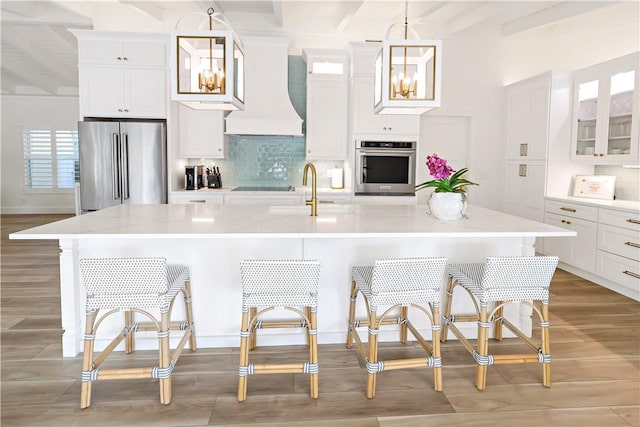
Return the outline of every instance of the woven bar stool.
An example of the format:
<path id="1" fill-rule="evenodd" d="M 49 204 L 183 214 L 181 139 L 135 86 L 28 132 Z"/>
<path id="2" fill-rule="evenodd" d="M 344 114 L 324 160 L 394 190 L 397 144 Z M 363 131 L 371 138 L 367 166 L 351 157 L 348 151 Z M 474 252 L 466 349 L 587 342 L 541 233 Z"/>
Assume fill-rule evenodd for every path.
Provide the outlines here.
<path id="1" fill-rule="evenodd" d="M 346 346 L 350 349 L 354 340 L 365 362 L 368 376 L 366 394 L 368 398 L 375 398 L 376 374 L 384 370 L 423 367 L 433 368 L 435 391 L 442 391 L 440 343 L 440 291 L 446 268 L 446 258 L 406 258 L 396 259 L 376 260 L 373 266 L 353 266 L 352 273 L 351 299 L 349 313 L 349 327 Z M 407 331 L 410 331 L 426 352 L 428 357 L 387 360 L 378 360 L 378 336 L 381 325 L 400 324 L 400 342 L 407 343 Z M 425 314 L 431 322 L 432 336 L 431 346 L 422 336 L 408 318 L 409 306 L 417 309 Z M 355 320 L 357 291 L 362 293 L 368 312 L 368 320 Z M 356 328 L 368 326 L 368 356 Z M 390 306 L 378 318 L 377 311 L 379 306 Z M 399 316 L 391 318 L 389 315 L 399 310 Z"/>
<path id="2" fill-rule="evenodd" d="M 172 398 L 171 375 L 175 365 L 188 340 L 191 351 L 196 350 L 191 301 L 190 276 L 188 267 L 180 265 L 168 265 L 164 258 L 150 258 L 92 258 L 80 260 L 80 271 L 86 290 L 86 322 L 84 344 L 81 398 L 81 408 L 89 407 L 91 403 L 91 382 L 99 380 L 146 378 L 158 379 L 160 387 L 160 400 L 162 404 L 169 404 Z M 109 369 L 98 369 L 102 363 L 120 343 L 124 340 L 126 354 L 135 350 L 134 333 L 142 331 L 157 331 L 159 346 L 159 366 L 139 368 Z M 98 356 L 94 357 L 94 342 L 97 329 L 105 318 L 124 310 L 124 328 Z M 171 314 L 175 298 L 181 291 L 183 295 L 186 307 L 186 322 L 170 322 Z M 172 355 L 170 349 L 170 330 L 183 330 L 181 340 Z M 149 322 L 134 322 L 134 313 L 138 313 L 148 318 Z M 160 309 L 160 320 L 149 312 L 150 309 Z M 98 318 L 101 309 L 107 311 Z"/>
<path id="3" fill-rule="evenodd" d="M 241 262 L 241 270 L 243 286 L 242 303 L 242 316 L 238 395 L 238 401 L 247 400 L 247 376 L 252 374 L 289 373 L 310 373 L 310 394 L 312 398 L 318 398 L 317 310 L 318 288 L 320 265 L 318 261 L 308 260 L 246 260 Z M 256 330 L 262 328 L 305 328 L 309 355 L 308 361 L 296 363 L 264 364 L 249 363 L 249 350 L 256 348 Z M 291 311 L 300 316 L 303 320 L 259 320 L 260 316 L 277 308 Z"/>
<path id="4" fill-rule="evenodd" d="M 446 341 L 449 328 L 472 355 L 477 364 L 476 369 L 476 387 L 480 390 L 484 390 L 486 386 L 487 366 L 492 364 L 527 363 L 541 363 L 543 367 L 543 383 L 545 387 L 551 387 L 550 365 L 551 361 L 549 335 L 549 320 L 548 311 L 550 283 L 558 262 L 558 257 L 531 256 L 527 257 L 488 257 L 485 263 L 453 264 L 448 267 L 449 280 L 446 294 L 443 321 L 442 343 Z M 540 343 L 536 343 L 503 316 L 503 308 L 508 303 L 521 303 L 530 306 L 540 319 L 541 332 Z M 488 329 L 493 323 L 495 340 L 502 340 L 503 325 L 531 347 L 536 353 L 501 355 L 491 355 L 488 351 Z M 477 314 L 452 315 L 451 310 L 453 290 L 458 284 L 472 296 Z M 477 350 L 473 347 L 453 322 L 477 322 Z"/>

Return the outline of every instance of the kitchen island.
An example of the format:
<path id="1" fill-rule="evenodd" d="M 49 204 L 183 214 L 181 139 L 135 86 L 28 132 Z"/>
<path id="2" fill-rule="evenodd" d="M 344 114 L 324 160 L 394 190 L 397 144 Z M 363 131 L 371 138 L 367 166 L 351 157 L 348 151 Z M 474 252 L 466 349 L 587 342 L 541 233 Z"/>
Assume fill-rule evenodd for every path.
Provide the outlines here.
<path id="1" fill-rule="evenodd" d="M 351 265 L 370 264 L 377 258 L 443 256 L 451 262 L 482 262 L 488 255 L 534 255 L 536 238 L 561 238 L 577 235 L 574 231 L 536 222 L 475 206 L 469 206 L 466 220 L 442 221 L 427 215 L 424 206 L 408 205 L 347 205 L 319 204 L 317 217 L 309 216 L 309 206 L 218 205 L 200 204 L 176 205 L 120 205 L 11 234 L 10 239 L 56 239 L 60 245 L 60 270 L 63 356 L 72 357 L 80 353 L 84 324 L 84 289 L 80 279 L 78 259 L 90 257 L 165 256 L 169 262 L 189 265 L 191 272 L 195 326 L 199 347 L 235 347 L 239 345 L 241 306 L 241 281 L 239 264 L 242 259 L 318 259 L 321 264 L 318 317 L 319 343 L 342 343 L 346 337 Z M 286 336 L 266 329 L 258 338 L 261 345 L 304 343 L 304 336 L 296 329 Z M 504 314 L 525 331 L 531 331 L 530 308 L 513 304 Z M 156 348 L 156 336 L 142 334 L 137 340 L 137 348 Z M 114 318 L 100 327 L 102 331 L 119 331 L 122 325 Z M 471 308 L 471 302 L 463 297 L 456 300 L 454 312 Z M 380 340 L 397 339 L 396 333 L 388 332 L 380 334 Z M 95 344 L 97 349 L 104 347 L 109 339 L 98 336 Z M 462 332 L 473 334 L 476 326 L 470 323 Z M 179 318 L 183 314 L 177 304 L 173 316 Z M 424 333 L 430 326 L 426 324 L 421 326 Z"/>

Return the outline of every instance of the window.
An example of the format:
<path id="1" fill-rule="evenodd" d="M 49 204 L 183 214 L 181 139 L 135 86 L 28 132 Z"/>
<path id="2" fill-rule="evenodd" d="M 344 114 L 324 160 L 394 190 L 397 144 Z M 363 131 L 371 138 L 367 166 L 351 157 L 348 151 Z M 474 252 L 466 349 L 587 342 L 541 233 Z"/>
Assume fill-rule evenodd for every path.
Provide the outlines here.
<path id="1" fill-rule="evenodd" d="M 75 182 L 79 180 L 79 166 L 78 135 L 77 131 L 57 130 L 23 130 L 25 187 L 32 189 L 70 189 L 74 187 Z"/>

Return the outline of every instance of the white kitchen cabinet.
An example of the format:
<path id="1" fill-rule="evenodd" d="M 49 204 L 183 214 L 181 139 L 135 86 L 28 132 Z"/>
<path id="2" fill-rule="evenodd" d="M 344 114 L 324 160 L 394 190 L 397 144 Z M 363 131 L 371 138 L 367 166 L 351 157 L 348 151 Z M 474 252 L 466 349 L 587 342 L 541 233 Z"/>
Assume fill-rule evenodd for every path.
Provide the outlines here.
<path id="1" fill-rule="evenodd" d="M 545 187 L 544 189 L 546 169 L 544 161 L 534 161 L 522 163 L 515 161 L 509 161 L 505 167 L 506 173 L 504 189 L 505 198 L 504 203 L 504 211 L 510 214 L 541 222 L 544 220 L 544 204 Z"/>
<path id="2" fill-rule="evenodd" d="M 352 195 L 349 193 L 341 193 L 323 192 L 319 191 L 317 194 L 318 202 L 320 204 L 328 203 L 329 204 L 352 204 Z M 309 199 L 311 195 L 311 191 L 306 192 L 304 198 Z"/>
<path id="3" fill-rule="evenodd" d="M 260 193 L 245 194 L 237 193 L 228 193 L 224 195 L 224 204 L 241 204 L 245 205 L 254 204 L 258 204 L 270 206 L 281 205 L 299 205 L 304 204 L 304 196 L 301 194 L 293 192 L 289 193 L 285 191 L 285 194 L 266 194 L 262 192 Z"/>
<path id="4" fill-rule="evenodd" d="M 182 158 L 225 158 L 224 116 L 224 112 L 212 110 L 195 110 L 181 104 L 179 106 L 179 156 Z"/>
<path id="5" fill-rule="evenodd" d="M 572 129 L 571 155 L 574 160 L 596 164 L 627 164 L 631 162 L 637 163 L 640 156 L 638 152 L 640 99 L 638 87 L 640 80 L 640 53 L 635 53 L 575 72 Z"/>
<path id="6" fill-rule="evenodd" d="M 170 195 L 170 203 L 175 204 L 181 204 L 200 203 L 222 205 L 224 202 L 224 197 L 223 193 L 215 194 L 203 192 L 192 192 L 187 194 L 183 193 L 173 194 Z"/>
<path id="7" fill-rule="evenodd" d="M 557 187 L 568 186 L 574 169 L 568 166 L 570 159 L 566 148 L 569 135 L 568 121 L 570 116 L 570 104 L 569 91 L 571 82 L 567 73 L 547 72 L 540 75 L 506 86 L 504 90 L 505 104 L 504 136 L 505 140 L 504 165 L 503 210 L 508 213 L 539 221 L 543 221 L 545 206 L 544 198 L 550 186 L 552 191 L 560 191 Z M 565 155 L 558 155 L 559 150 Z"/>
<path id="8" fill-rule="evenodd" d="M 547 142 L 549 127 L 550 80 L 548 74 L 511 85 L 506 88 L 506 104 L 507 108 L 506 115 L 507 119 L 506 128 L 506 158 L 510 160 L 516 159 L 523 160 L 545 160 L 547 156 Z"/>
<path id="9" fill-rule="evenodd" d="M 640 214 L 633 214 L 604 208 L 600 208 L 598 230 L 595 274 L 609 280 L 614 284 L 612 289 L 623 294 L 628 295 L 637 299 L 640 294 Z"/>
<path id="10" fill-rule="evenodd" d="M 126 36 L 111 34 L 103 34 L 104 39 L 95 38 L 89 39 L 81 39 L 78 47 L 80 62 L 83 65 L 91 64 L 98 65 L 114 65 L 118 66 L 123 65 L 153 67 L 165 67 L 167 63 L 167 40 L 140 40 L 122 39 Z"/>
<path id="11" fill-rule="evenodd" d="M 409 136 L 416 140 L 418 138 L 420 126 L 420 116 L 412 115 L 401 115 L 379 114 L 374 114 L 374 78 L 372 74 L 371 76 L 356 76 L 351 79 L 351 111 L 353 115 L 353 119 L 352 130 L 354 134 L 370 134 L 390 136 L 397 135 Z"/>
<path id="12" fill-rule="evenodd" d="M 348 60 L 345 52 L 330 50 L 311 49 L 303 51 L 307 62 L 307 99 L 306 122 L 306 159 L 314 159 L 343 160 L 347 157 L 348 118 Z"/>
<path id="13" fill-rule="evenodd" d="M 559 257 L 562 262 L 590 273 L 595 273 L 595 268 L 597 223 L 590 221 L 567 216 L 558 215 L 546 212 L 545 217 L 545 223 L 578 232 L 576 237 L 558 239 L 556 238 L 549 238 L 545 239 L 544 248 L 546 255 L 555 255 Z"/>
<path id="14" fill-rule="evenodd" d="M 85 117 L 152 118 L 166 118 L 166 104 L 167 100 L 166 81 L 166 73 L 165 69 L 145 68 L 125 69 L 118 67 L 107 68 L 99 66 L 81 66 L 79 75 L 80 79 L 80 107 L 81 115 Z"/>
<path id="15" fill-rule="evenodd" d="M 559 256 L 564 268 L 573 273 L 636 300 L 640 300 L 640 212 L 601 207 L 596 204 L 570 202 L 558 200 L 546 200 L 545 223 L 573 230 L 578 233 L 577 237 L 563 239 L 549 238 L 545 239 L 544 254 Z"/>
<path id="16" fill-rule="evenodd" d="M 168 38 L 160 35 L 125 33 L 111 33 L 77 30 L 73 32 L 78 38 L 79 66 L 79 86 L 80 114 L 84 117 L 144 118 L 167 118 L 167 52 Z"/>

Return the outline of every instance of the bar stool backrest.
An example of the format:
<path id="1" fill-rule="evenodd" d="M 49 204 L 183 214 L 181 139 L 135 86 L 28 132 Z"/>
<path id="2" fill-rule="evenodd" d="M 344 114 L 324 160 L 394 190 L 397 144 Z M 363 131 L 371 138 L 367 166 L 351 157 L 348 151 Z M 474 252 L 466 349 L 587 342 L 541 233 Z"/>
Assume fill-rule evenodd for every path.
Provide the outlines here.
<path id="1" fill-rule="evenodd" d="M 294 294 L 310 294 L 317 295 L 320 269 L 320 261 L 310 260 L 243 260 L 241 264 L 241 270 L 244 294 L 255 294 L 280 295 L 284 296 Z"/>
<path id="2" fill-rule="evenodd" d="M 422 290 L 436 290 L 441 287 L 446 267 L 447 258 L 434 257 L 432 258 L 414 258 L 380 259 L 375 261 L 374 264 L 371 282 L 371 291 L 375 294 L 381 292 L 406 292 Z"/>
<path id="3" fill-rule="evenodd" d="M 549 288 L 551 280 L 556 268 L 558 261 L 558 257 L 552 256 L 525 256 L 523 257 L 487 257 L 482 277 L 481 286 L 485 288 Z"/>
<path id="4" fill-rule="evenodd" d="M 167 263 L 165 258 L 155 257 L 146 257 L 144 258 L 89 258 L 80 260 L 80 270 L 86 290 L 87 295 L 129 295 L 133 294 L 148 295 L 159 295 L 167 293 L 168 289 Z"/>

